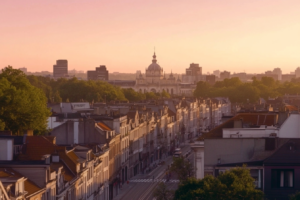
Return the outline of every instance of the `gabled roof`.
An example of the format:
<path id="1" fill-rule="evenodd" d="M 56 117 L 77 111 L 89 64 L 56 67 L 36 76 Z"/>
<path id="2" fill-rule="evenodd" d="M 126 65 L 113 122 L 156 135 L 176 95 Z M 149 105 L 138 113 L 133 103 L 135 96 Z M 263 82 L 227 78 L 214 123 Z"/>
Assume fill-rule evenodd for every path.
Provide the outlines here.
<path id="1" fill-rule="evenodd" d="M 175 114 L 172 110 L 168 109 L 168 115 L 171 116 L 176 116 L 176 112 Z"/>
<path id="2" fill-rule="evenodd" d="M 285 108 L 290 111 L 298 111 L 298 108 L 292 105 L 286 105 Z"/>
<path id="3" fill-rule="evenodd" d="M 29 160 L 41 160 L 44 155 L 53 153 L 54 152 L 56 148 L 55 141 L 55 137 L 36 136 L 29 136 L 27 137 L 26 138 L 26 152 L 25 154 L 27 155 L 26 159 Z"/>
<path id="4" fill-rule="evenodd" d="M 0 168 L 0 178 L 14 178 L 19 179 L 24 177 L 25 179 L 25 177 L 16 171 L 10 168 L 2 168 L 4 167 Z"/>
<path id="5" fill-rule="evenodd" d="M 107 125 L 102 122 L 98 122 L 97 125 L 102 129 L 106 131 L 112 131 L 112 129 L 107 126 Z"/>
<path id="6" fill-rule="evenodd" d="M 76 167 L 79 162 L 79 158 L 77 156 L 74 152 L 73 149 L 69 151 L 65 150 L 68 148 L 65 146 L 57 146 L 55 143 L 55 137 L 35 136 L 28 136 L 26 139 L 26 149 L 25 156 L 22 157 L 23 159 L 28 160 L 41 161 L 44 155 L 49 154 L 54 154 L 54 153 L 58 154 L 63 163 L 59 163 L 59 165 L 63 164 L 65 168 L 66 166 L 73 174 L 77 174 L 77 172 Z M 56 167 L 53 164 L 52 167 Z"/>
<path id="7" fill-rule="evenodd" d="M 26 181 L 25 179 L 24 186 L 25 191 L 29 192 L 26 194 L 26 197 L 28 197 L 38 192 L 39 191 L 43 192 L 41 191 L 44 189 L 39 187 L 31 181 L 27 179 Z"/>
<path id="8" fill-rule="evenodd" d="M 287 142 L 281 147 L 271 156 L 267 158 L 264 162 L 265 165 L 286 165 L 291 166 L 296 165 L 300 165 L 300 139 L 291 139 Z"/>

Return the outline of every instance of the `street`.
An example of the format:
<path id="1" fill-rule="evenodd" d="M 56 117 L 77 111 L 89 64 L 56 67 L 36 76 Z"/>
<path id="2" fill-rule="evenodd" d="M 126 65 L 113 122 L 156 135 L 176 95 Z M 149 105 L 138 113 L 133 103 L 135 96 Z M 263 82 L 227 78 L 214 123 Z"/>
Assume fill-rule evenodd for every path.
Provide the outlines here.
<path id="1" fill-rule="evenodd" d="M 176 179 L 176 174 L 172 174 L 172 175 L 169 181 L 167 181 L 166 176 L 166 170 L 171 164 L 173 160 L 173 156 L 168 156 L 165 160 L 164 158 L 165 164 L 161 165 L 160 165 L 150 172 L 151 173 L 145 174 L 141 174 L 134 177 L 130 180 L 129 179 L 129 184 L 125 184 L 118 195 L 113 199 L 120 200 L 153 200 L 153 199 L 152 195 L 153 191 L 160 181 L 161 182 L 165 182 L 168 188 L 172 190 L 176 190 L 178 186 L 179 180 Z M 190 146 L 191 145 L 187 144 L 186 145 L 181 147 L 182 151 L 182 154 L 184 157 L 186 153 L 191 150 Z M 193 157 L 193 153 L 192 152 L 189 156 L 189 158 Z"/>

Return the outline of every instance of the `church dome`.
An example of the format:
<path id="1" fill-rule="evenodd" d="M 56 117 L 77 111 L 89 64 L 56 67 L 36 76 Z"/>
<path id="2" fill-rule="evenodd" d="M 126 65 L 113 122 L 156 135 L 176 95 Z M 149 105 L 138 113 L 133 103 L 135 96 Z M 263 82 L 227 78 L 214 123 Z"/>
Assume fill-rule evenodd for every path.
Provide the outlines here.
<path id="1" fill-rule="evenodd" d="M 161 67 L 157 64 L 156 56 L 154 52 L 152 63 L 152 64 L 149 65 L 148 70 L 155 71 L 161 71 Z"/>

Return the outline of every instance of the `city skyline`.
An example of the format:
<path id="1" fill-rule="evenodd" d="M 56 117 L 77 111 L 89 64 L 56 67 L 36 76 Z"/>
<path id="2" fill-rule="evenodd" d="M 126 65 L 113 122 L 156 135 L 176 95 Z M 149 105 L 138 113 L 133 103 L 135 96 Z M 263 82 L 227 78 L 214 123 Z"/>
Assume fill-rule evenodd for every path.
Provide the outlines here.
<path id="1" fill-rule="evenodd" d="M 110 1 L 90 1 L 84 4 L 80 1 L 48 2 L 41 2 L 34 0 L 20 2 L 16 5 L 12 2 L 1 2 L 0 23 L 1 36 L 0 41 L 4 53 L 0 53 L 0 69 L 10 64 L 15 68 L 25 67 L 30 71 L 51 71 L 57 59 L 68 59 L 70 69 L 89 71 L 100 65 L 106 65 L 111 72 L 121 72 L 134 73 L 138 70 L 144 70 L 151 62 L 151 57 L 155 48 L 160 66 L 167 72 L 183 73 L 190 63 L 199 63 L 203 68 L 204 73 L 211 72 L 215 70 L 236 72 L 261 73 L 278 67 L 282 69 L 283 73 L 289 73 L 295 70 L 300 64 L 297 53 L 300 49 L 300 24 L 296 22 L 300 17 L 298 10 L 300 2 L 295 0 L 285 1 L 256 1 L 252 2 L 232 0 L 224 2 L 215 0 L 210 2 L 194 1 L 185 2 L 175 1 L 147 1 L 139 2 L 130 0 L 109 2 Z"/>

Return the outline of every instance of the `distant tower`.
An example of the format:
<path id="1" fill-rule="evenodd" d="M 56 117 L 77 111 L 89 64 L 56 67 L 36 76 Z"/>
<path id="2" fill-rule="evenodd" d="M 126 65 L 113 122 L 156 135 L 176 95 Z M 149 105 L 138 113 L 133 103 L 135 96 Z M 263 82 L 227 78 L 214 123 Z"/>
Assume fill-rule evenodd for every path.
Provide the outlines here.
<path id="1" fill-rule="evenodd" d="M 277 74 L 278 76 L 278 80 L 281 81 L 282 79 L 282 70 L 279 68 L 274 68 L 273 73 L 273 74 Z"/>
<path id="2" fill-rule="evenodd" d="M 100 65 L 100 67 L 96 67 L 96 70 L 94 71 L 87 71 L 87 79 L 90 80 L 97 80 L 108 81 L 109 79 L 109 73 L 105 65 Z"/>
<path id="3" fill-rule="evenodd" d="M 300 67 L 299 67 L 295 70 L 295 74 L 296 78 L 300 77 Z"/>
<path id="4" fill-rule="evenodd" d="M 59 78 L 68 76 L 68 61 L 66 60 L 57 60 L 56 63 L 57 64 L 53 66 L 53 77 L 55 78 Z"/>

